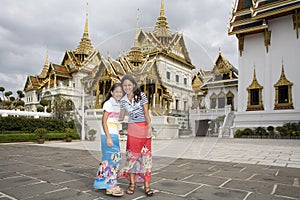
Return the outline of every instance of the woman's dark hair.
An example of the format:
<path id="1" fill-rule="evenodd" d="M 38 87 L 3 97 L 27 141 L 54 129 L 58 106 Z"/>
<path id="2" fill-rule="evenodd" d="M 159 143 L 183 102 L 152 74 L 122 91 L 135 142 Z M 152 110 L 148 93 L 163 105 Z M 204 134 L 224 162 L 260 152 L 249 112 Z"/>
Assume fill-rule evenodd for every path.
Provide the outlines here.
<path id="1" fill-rule="evenodd" d="M 121 83 L 114 83 L 111 87 L 106 96 L 104 101 L 102 103 L 102 108 L 104 104 L 104 103 L 109 100 L 112 96 L 111 92 L 113 92 L 117 87 L 121 87 L 122 89 L 122 87 Z"/>
<path id="2" fill-rule="evenodd" d="M 141 91 L 137 83 L 134 78 L 130 75 L 126 74 L 128 75 L 124 75 L 121 80 L 121 85 L 123 85 L 123 83 L 125 80 L 129 80 L 131 82 L 135 85 L 133 89 L 134 99 L 135 102 L 139 102 L 142 98 L 141 95 Z"/>

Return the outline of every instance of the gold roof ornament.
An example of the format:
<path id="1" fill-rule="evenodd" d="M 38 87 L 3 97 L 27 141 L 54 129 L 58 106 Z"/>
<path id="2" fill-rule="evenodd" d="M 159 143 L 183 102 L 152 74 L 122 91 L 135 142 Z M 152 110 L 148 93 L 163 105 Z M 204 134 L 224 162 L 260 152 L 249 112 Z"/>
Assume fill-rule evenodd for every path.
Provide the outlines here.
<path id="1" fill-rule="evenodd" d="M 38 77 L 44 79 L 42 78 L 46 78 L 49 67 L 49 66 L 48 51 L 49 50 L 47 50 L 45 62 L 44 66 L 40 75 L 38 75 Z"/>
<path id="2" fill-rule="evenodd" d="M 135 40 L 133 46 L 132 46 L 128 56 L 129 56 L 129 61 L 134 65 L 133 68 L 134 70 L 138 70 L 137 69 L 142 62 L 143 60 L 143 55 L 141 49 L 139 45 L 138 38 L 138 25 L 139 9 L 137 10 L 136 25 L 136 31 Z"/>
<path id="3" fill-rule="evenodd" d="M 247 89 L 247 90 L 256 89 L 261 89 L 264 87 L 260 85 L 257 80 L 256 75 L 256 71 L 254 67 L 253 79 L 252 82 L 248 88 Z"/>
<path id="4" fill-rule="evenodd" d="M 168 24 L 167 19 L 164 13 L 164 0 L 161 0 L 160 16 L 157 19 L 156 25 L 153 32 L 157 37 L 171 37 L 172 34 L 169 28 Z"/>
<path id="5" fill-rule="evenodd" d="M 89 39 L 88 24 L 88 4 L 87 2 L 86 13 L 86 19 L 84 31 L 83 36 L 78 46 L 75 51 L 75 54 L 79 54 L 88 55 L 94 51 L 94 47 L 93 46 L 90 37 Z"/>

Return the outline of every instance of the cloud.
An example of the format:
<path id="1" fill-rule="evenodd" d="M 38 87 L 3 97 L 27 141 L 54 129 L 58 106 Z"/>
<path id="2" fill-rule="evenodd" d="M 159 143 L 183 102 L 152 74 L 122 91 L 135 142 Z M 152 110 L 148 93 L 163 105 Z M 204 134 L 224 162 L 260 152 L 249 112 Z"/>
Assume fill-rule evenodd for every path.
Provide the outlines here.
<path id="1" fill-rule="evenodd" d="M 40 73 L 44 64 L 47 50 L 49 55 L 49 61 L 60 64 L 66 49 L 76 49 L 82 36 L 85 22 L 86 1 L 78 0 L 45 0 L 41 1 L 31 0 L 22 1 L 18 0 L 2 0 L 0 18 L 0 86 L 14 90 L 23 89 L 27 74 L 35 75 Z M 211 68 L 220 48 L 224 56 L 237 67 L 237 42 L 235 36 L 227 36 L 227 26 L 231 9 L 231 3 L 226 0 L 165 0 L 165 12 L 170 28 L 173 32 L 177 31 L 183 34 L 193 63 L 196 67 Z M 120 53 L 129 50 L 134 40 L 137 9 L 139 9 L 139 26 L 148 31 L 153 29 L 160 12 L 161 0 L 88 0 L 89 31 L 93 44 L 106 56 L 108 51 L 114 58 Z"/>

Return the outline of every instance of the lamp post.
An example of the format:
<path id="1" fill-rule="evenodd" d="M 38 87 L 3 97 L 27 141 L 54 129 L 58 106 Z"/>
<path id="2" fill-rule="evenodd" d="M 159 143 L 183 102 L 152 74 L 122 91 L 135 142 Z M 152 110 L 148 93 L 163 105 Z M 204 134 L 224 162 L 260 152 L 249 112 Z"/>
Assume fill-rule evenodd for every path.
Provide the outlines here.
<path id="1" fill-rule="evenodd" d="M 82 112 L 81 114 L 82 116 L 81 120 L 82 119 L 81 125 L 82 123 L 81 134 L 81 140 L 84 141 L 85 139 L 85 118 L 84 105 L 85 97 L 84 86 L 84 82 L 82 82 L 82 110 L 81 108 Z"/>

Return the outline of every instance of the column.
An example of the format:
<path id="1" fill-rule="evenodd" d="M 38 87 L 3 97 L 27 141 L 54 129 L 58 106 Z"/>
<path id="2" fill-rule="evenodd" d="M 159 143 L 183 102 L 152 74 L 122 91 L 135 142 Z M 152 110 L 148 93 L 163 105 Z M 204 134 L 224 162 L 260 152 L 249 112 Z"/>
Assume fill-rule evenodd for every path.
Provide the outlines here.
<path id="1" fill-rule="evenodd" d="M 100 90 L 100 83 L 98 80 L 96 87 L 96 98 L 95 107 L 96 109 L 101 108 L 100 104 L 99 103 L 99 99 L 100 93 L 99 88 Z"/>

